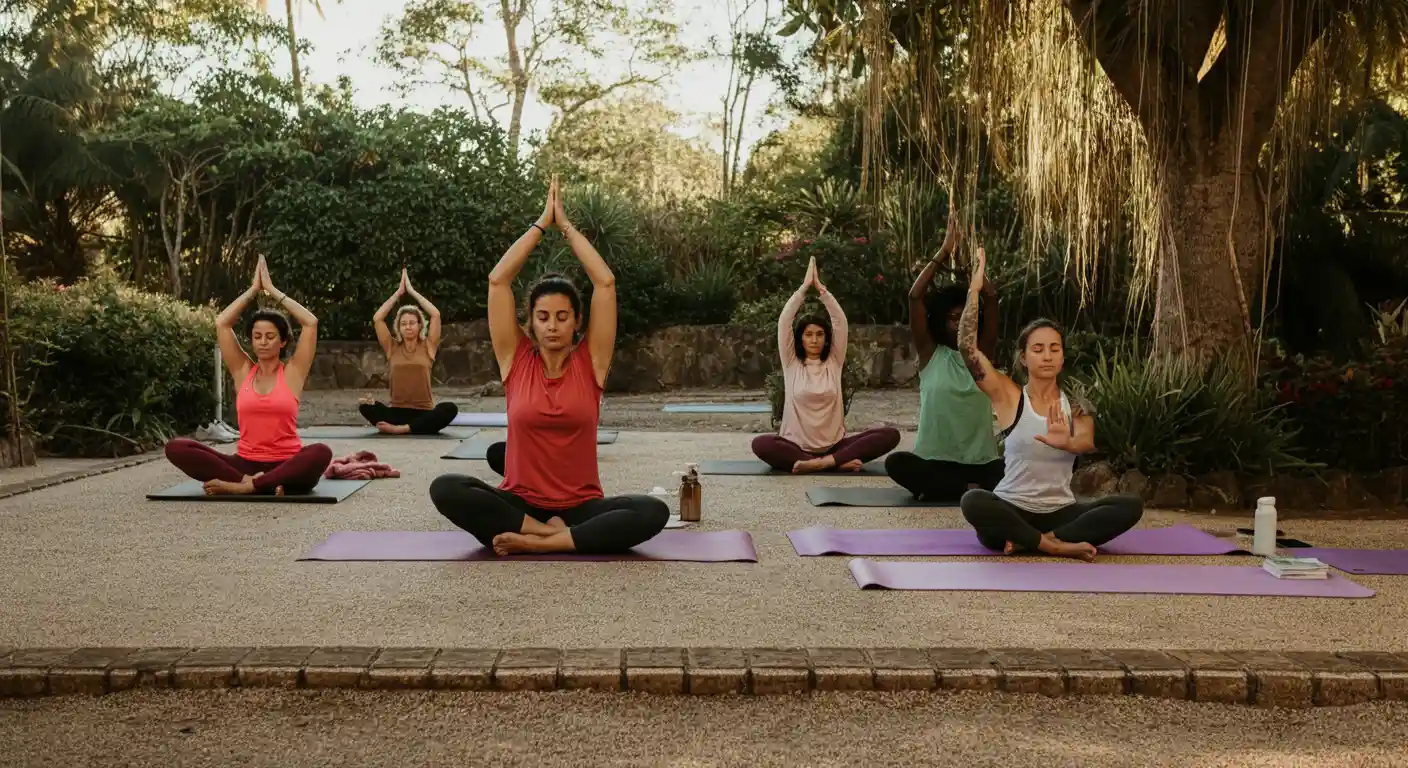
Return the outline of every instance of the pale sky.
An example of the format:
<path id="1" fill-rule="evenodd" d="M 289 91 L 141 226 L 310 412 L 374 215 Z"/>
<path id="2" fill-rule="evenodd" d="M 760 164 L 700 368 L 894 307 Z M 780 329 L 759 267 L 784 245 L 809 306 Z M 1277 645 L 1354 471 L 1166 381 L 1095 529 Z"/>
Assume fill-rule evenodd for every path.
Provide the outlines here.
<path id="1" fill-rule="evenodd" d="M 391 90 L 396 74 L 374 62 L 374 44 L 384 20 L 399 15 L 407 0 L 322 0 L 324 19 L 306 2 L 296 19 L 299 35 L 310 42 L 314 52 L 302 60 L 312 82 L 331 84 L 342 74 L 352 78 L 358 103 L 365 106 L 389 103 L 428 109 L 443 104 L 469 107 L 463 96 L 447 90 L 418 94 L 404 101 Z M 685 116 L 674 129 L 683 136 L 700 136 L 717 145 L 717 137 L 705 130 L 709 119 L 720 119 L 728 78 L 728 61 L 715 58 L 692 63 L 663 84 L 662 101 Z M 706 49 L 711 35 L 727 40 L 730 0 L 675 0 L 676 21 L 681 25 L 681 42 L 691 48 Z M 786 121 L 764 116 L 764 110 L 775 94 L 770 82 L 755 87 L 750 103 L 750 121 L 744 134 L 746 148 Z M 548 127 L 553 111 L 531 95 L 524 114 L 524 135 Z M 485 56 L 506 50 L 499 20 L 486 11 L 483 38 Z M 283 19 L 283 3 L 269 2 L 271 14 Z M 757 0 L 751 18 L 762 19 L 763 1 Z M 782 0 L 769 0 L 776 14 Z M 506 125 L 507 107 L 497 114 Z M 803 34 L 787 44 L 799 45 Z"/>

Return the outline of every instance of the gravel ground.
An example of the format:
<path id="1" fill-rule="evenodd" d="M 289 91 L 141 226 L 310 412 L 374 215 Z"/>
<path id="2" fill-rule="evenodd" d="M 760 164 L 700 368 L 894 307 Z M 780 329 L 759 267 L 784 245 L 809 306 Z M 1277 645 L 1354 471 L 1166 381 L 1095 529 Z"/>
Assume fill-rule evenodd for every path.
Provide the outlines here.
<path id="1" fill-rule="evenodd" d="M 0 645 L 399 645 L 523 647 L 707 646 L 951 646 L 1334 649 L 1408 650 L 1408 581 L 1392 577 L 1355 577 L 1380 594 L 1366 600 L 1289 598 L 870 591 L 857 588 L 842 558 L 799 558 L 784 532 L 812 525 L 879 528 L 960 527 L 958 510 L 820 508 L 808 506 L 803 494 L 810 484 L 887 484 L 887 478 L 706 477 L 702 530 L 743 529 L 752 532 L 761 558 L 758 564 L 624 563 L 298 563 L 298 557 L 335 530 L 450 530 L 426 496 L 430 480 L 444 472 L 473 473 L 497 481 L 484 463 L 440 460 L 452 440 L 391 438 L 328 441 L 338 456 L 365 446 L 404 472 L 402 479 L 377 481 L 338 505 L 146 501 L 143 495 L 184 479 L 163 460 L 0 501 Z M 734 432 L 623 432 L 617 444 L 599 447 L 607 493 L 640 492 L 677 483 L 670 473 L 692 459 L 747 457 L 747 436 Z M 1408 525 L 1390 521 L 1341 522 L 1285 520 L 1288 535 L 1326 546 L 1408 547 Z M 1149 513 L 1144 526 L 1188 521 L 1227 534 L 1247 519 Z M 1249 563 L 1229 558 L 1180 558 L 1179 563 Z"/>
<path id="2" fill-rule="evenodd" d="M 1289 712 L 1137 699 L 1052 700 L 1023 695 L 846 694 L 796 698 L 703 699 L 581 694 L 394 694 L 237 691 L 225 693 L 158 692 L 105 697 L 0 702 L 0 763 L 11 766 L 276 766 L 280 768 L 439 765 L 547 766 L 901 766 L 1103 767 L 1108 766 L 1300 766 L 1362 768 L 1405 765 L 1402 737 L 1408 730 L 1408 706 L 1383 704 Z"/>

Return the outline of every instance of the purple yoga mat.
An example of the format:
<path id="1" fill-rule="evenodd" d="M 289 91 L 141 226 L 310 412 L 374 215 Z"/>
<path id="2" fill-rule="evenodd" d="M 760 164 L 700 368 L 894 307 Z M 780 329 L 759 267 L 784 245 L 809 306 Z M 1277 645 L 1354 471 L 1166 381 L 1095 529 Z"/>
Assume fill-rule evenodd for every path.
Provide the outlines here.
<path id="1" fill-rule="evenodd" d="M 1323 580 L 1278 579 L 1258 566 L 1139 565 L 1044 562 L 880 562 L 857 558 L 849 562 L 850 571 L 862 589 L 1099 593 L 1366 598 L 1376 592 L 1334 574 Z"/>
<path id="2" fill-rule="evenodd" d="M 787 533 L 798 554 L 802 556 L 841 555 L 872 556 L 989 556 L 1002 554 L 982 546 L 971 529 L 889 529 L 865 530 L 813 527 Z M 1177 556 L 1184 555 L 1220 555 L 1243 552 L 1239 545 L 1188 525 L 1177 525 L 1164 528 L 1133 529 L 1098 548 L 1104 554 Z"/>
<path id="3" fill-rule="evenodd" d="M 518 555 L 498 557 L 467 533 L 460 531 L 346 531 L 333 533 L 299 560 L 348 561 L 577 561 L 587 562 L 630 561 L 757 562 L 757 555 L 750 534 L 743 531 L 704 532 L 665 530 L 650 540 L 636 547 L 629 553 L 617 555 L 586 555 L 569 553 Z"/>
<path id="4" fill-rule="evenodd" d="M 1408 550 L 1373 550 L 1322 548 L 1294 548 L 1283 550 L 1284 554 L 1296 557 L 1313 557 L 1337 569 L 1347 573 L 1371 575 L 1408 575 Z"/>

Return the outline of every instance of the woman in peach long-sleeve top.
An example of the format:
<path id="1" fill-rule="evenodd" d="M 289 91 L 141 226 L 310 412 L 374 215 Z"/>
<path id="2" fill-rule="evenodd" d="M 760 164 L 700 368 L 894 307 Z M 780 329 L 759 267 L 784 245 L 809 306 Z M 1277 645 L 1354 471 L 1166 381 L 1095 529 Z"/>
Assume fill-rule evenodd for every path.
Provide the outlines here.
<path id="1" fill-rule="evenodd" d="M 815 260 L 811 260 L 804 282 L 784 306 L 778 322 L 778 343 L 785 384 L 785 396 L 779 433 L 757 436 L 751 445 L 756 456 L 778 471 L 801 473 L 838 470 L 859 471 L 864 463 L 885 455 L 899 444 L 899 431 L 890 427 L 873 428 L 848 437 L 845 432 L 842 378 L 847 346 L 847 318 L 838 303 L 820 282 Z M 795 319 L 809 288 L 814 286 L 830 317 L 828 321 L 810 317 Z"/>

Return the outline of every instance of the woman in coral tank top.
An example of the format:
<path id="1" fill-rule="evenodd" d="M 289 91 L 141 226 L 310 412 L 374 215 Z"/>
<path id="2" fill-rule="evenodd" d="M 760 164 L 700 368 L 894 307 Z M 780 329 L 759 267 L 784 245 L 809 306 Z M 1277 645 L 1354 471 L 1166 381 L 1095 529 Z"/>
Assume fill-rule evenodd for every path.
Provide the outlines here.
<path id="1" fill-rule="evenodd" d="M 313 314 L 273 286 L 264 257 L 259 259 L 251 287 L 219 315 L 216 322 L 221 357 L 238 387 L 236 403 L 240 436 L 235 455 L 223 454 L 202 443 L 186 438 L 173 439 L 164 447 L 168 460 L 191 478 L 204 482 L 205 494 L 306 493 L 313 489 L 333 458 L 330 448 L 324 444 L 303 445 L 296 430 L 299 401 L 316 350 L 317 320 Z M 291 336 L 288 320 L 279 311 L 261 310 L 254 313 L 246 326 L 255 360 L 246 355 L 235 336 L 234 327 L 246 305 L 261 291 L 274 298 L 302 326 L 296 347 L 286 365 L 282 358 Z"/>
<path id="2" fill-rule="evenodd" d="M 647 495 L 604 496 L 598 472 L 597 432 L 601 398 L 614 352 L 617 318 L 615 277 L 603 259 L 566 216 L 554 176 L 542 217 L 508 250 L 489 276 L 488 310 L 490 333 L 505 390 L 509 430 L 503 481 L 497 488 L 472 475 L 445 474 L 432 481 L 429 494 L 439 513 L 500 555 L 542 552 L 577 552 L 593 554 L 623 552 L 656 536 L 670 518 L 666 503 Z M 583 330 L 582 300 L 572 283 L 560 275 L 545 275 L 529 289 L 527 334 L 518 324 L 512 283 L 549 226 L 560 228 L 593 284 L 589 320 Z"/>

